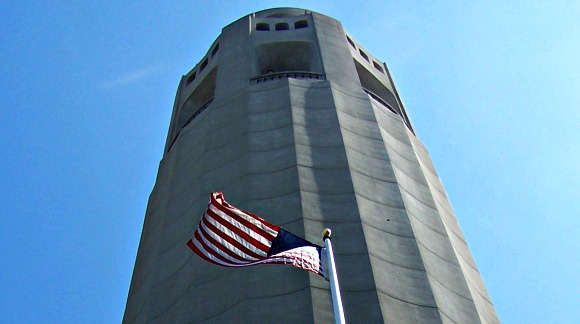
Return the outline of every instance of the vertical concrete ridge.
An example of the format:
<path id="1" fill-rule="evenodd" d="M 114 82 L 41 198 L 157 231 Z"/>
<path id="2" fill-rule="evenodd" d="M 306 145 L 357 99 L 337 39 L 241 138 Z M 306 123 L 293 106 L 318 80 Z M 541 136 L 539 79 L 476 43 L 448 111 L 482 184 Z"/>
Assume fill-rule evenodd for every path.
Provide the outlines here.
<path id="1" fill-rule="evenodd" d="M 123 318 L 123 323 L 131 323 L 138 322 L 140 318 L 149 318 L 151 299 L 151 291 L 154 287 L 157 268 L 158 267 L 157 256 L 160 246 L 157 240 L 162 230 L 164 221 L 164 211 L 167 207 L 167 202 L 170 195 L 170 181 L 164 182 L 160 180 L 165 179 L 170 179 L 174 176 L 173 167 L 177 156 L 171 155 L 163 159 L 160 165 L 157 180 L 149 200 L 148 209 L 152 211 L 145 218 L 135 264 L 135 270 L 133 274 L 125 311 Z M 156 208 L 151 208 L 154 204 Z"/>
<path id="2" fill-rule="evenodd" d="M 424 267 L 408 216 L 405 210 L 404 201 L 398 188 L 394 171 L 387 151 L 371 104 L 366 94 L 354 92 L 332 83 L 333 98 L 337 108 L 337 113 L 352 181 L 357 200 L 357 209 L 360 214 L 364 238 L 370 259 L 376 292 L 383 320 L 389 319 L 396 314 L 402 318 L 415 319 L 419 322 L 440 322 L 434 297 L 431 293 L 428 277 Z M 357 147 L 372 148 L 369 152 L 360 152 Z M 399 212 L 391 213 L 389 205 L 398 208 Z M 378 203 L 377 208 L 370 209 L 366 206 Z"/>
<path id="3" fill-rule="evenodd" d="M 378 305 L 378 298 L 368 294 L 373 290 L 372 283 L 360 274 L 370 270 L 368 256 L 364 253 L 365 247 L 360 234 L 362 230 L 360 220 L 356 212 L 356 204 L 341 136 L 336 109 L 332 103 L 332 95 L 329 83 L 325 81 L 312 83 L 307 81 L 289 80 L 289 89 L 296 147 L 296 156 L 299 174 L 301 199 L 304 216 L 304 228 L 306 238 L 320 243 L 322 228 L 331 227 L 336 235 L 335 250 L 339 275 L 350 280 L 342 282 L 343 301 L 346 309 L 355 310 L 361 308 L 360 299 L 369 300 L 369 305 Z M 333 316 L 328 283 L 320 278 L 311 276 L 311 285 L 318 288 L 311 290 L 313 307 L 320 311 L 314 312 L 314 321 L 323 323 L 332 321 Z M 381 317 L 378 308 L 362 314 L 357 311 L 358 319 L 365 322 L 375 322 Z M 346 310 L 347 319 L 350 315 Z M 365 287 L 363 293 L 360 287 Z"/>
<path id="4" fill-rule="evenodd" d="M 404 156 L 409 161 L 405 163 L 405 169 L 401 169 L 396 162 L 393 166 L 397 181 L 403 193 L 403 198 L 405 205 L 411 216 L 410 220 L 418 245 L 419 249 L 439 311 L 446 317 L 455 322 L 470 322 L 479 321 L 475 307 L 471 310 L 473 302 L 471 295 L 460 269 L 456 256 L 448 253 L 450 245 L 449 238 L 436 209 L 436 205 L 427 185 L 427 181 L 411 143 L 410 135 L 414 136 L 398 118 L 389 118 L 391 114 L 382 108 L 377 102 L 373 102 L 371 98 L 385 144 L 386 148 L 395 152 L 409 152 Z M 411 212 L 415 207 L 419 207 L 422 203 L 429 207 L 417 212 Z M 387 135 L 394 131 L 396 135 L 392 137 Z"/>
<path id="5" fill-rule="evenodd" d="M 242 126 L 246 125 L 245 118 L 242 120 L 233 113 L 220 114 L 222 110 L 217 108 L 205 114 L 219 114 L 230 119 L 215 118 L 205 123 L 201 123 L 197 120 L 197 127 L 182 133 L 177 139 L 172 148 L 166 155 L 164 162 L 171 161 L 169 168 L 173 171 L 171 176 L 166 174 L 167 183 L 178 184 L 164 187 L 167 193 L 165 198 L 160 199 L 161 208 L 154 209 L 163 217 L 146 219 L 158 219 L 157 230 L 154 248 L 141 250 L 145 251 L 149 250 L 154 252 L 151 257 L 157 259 L 157 263 L 148 267 L 150 273 L 149 277 L 154 284 L 147 288 L 148 300 L 144 304 L 137 320 L 142 319 L 146 321 L 173 317 L 177 314 L 183 314 L 183 309 L 192 308 L 187 302 L 186 293 L 195 289 L 195 281 L 187 284 L 192 276 L 191 262 L 192 255 L 185 245 L 186 240 L 190 235 L 191 229 L 195 227 L 194 216 L 198 219 L 211 189 L 200 186 L 201 179 L 208 176 L 220 177 L 212 174 L 211 169 L 216 170 L 228 165 L 223 163 L 224 158 L 239 169 L 240 162 L 244 163 L 244 156 L 234 152 L 230 157 L 232 143 L 238 147 L 245 148 L 247 144 L 241 145 L 222 136 L 213 136 L 211 141 L 201 141 L 196 148 L 197 154 L 188 154 L 191 150 L 188 144 L 196 141 L 200 134 L 206 133 L 213 123 L 219 123 L 221 126 L 234 123 Z M 154 298 L 157 296 L 166 296 L 162 299 Z M 142 239 L 146 244 L 151 239 Z M 193 160 L 196 168 L 191 169 Z M 242 136 L 246 143 L 248 136 Z M 210 129 L 210 133 L 219 131 Z M 233 127 L 230 129 L 240 129 L 240 127 Z M 214 159 L 220 155 L 222 159 Z M 239 300 L 243 300 L 243 296 L 239 296 Z M 186 181 L 182 181 L 185 174 Z M 188 172 L 190 169 L 197 172 Z M 242 117 L 247 115 L 242 113 Z"/>
<path id="6" fill-rule="evenodd" d="M 433 195 L 441 195 L 441 197 L 434 197 L 435 204 L 442 215 L 442 222 L 447 232 L 451 232 L 456 235 L 448 235 L 452 247 L 461 268 L 464 277 L 479 315 L 480 320 L 484 323 L 499 323 L 499 319 L 496 313 L 488 293 L 484 285 L 476 265 L 464 239 L 463 234 L 451 209 L 450 204 L 447 209 L 442 206 L 442 201 L 448 202 L 446 194 L 440 180 L 432 166 L 433 165 L 424 146 L 414 135 L 409 132 L 409 137 L 417 155 L 418 162 L 424 173 L 428 174 L 425 178 L 430 191 Z"/>

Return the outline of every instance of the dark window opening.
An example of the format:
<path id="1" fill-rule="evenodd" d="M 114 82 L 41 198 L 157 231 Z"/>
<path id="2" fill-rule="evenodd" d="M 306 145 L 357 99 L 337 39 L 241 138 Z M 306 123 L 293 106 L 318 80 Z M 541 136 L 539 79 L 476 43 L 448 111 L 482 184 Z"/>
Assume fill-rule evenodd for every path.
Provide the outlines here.
<path id="1" fill-rule="evenodd" d="M 183 104 L 180 108 L 177 119 L 173 127 L 172 136 L 172 141 L 168 148 L 169 151 L 176 141 L 182 129 L 193 121 L 196 117 L 210 106 L 215 94 L 217 70 L 217 66 L 209 72 L 206 76 L 198 85 L 192 93 Z"/>
<path id="2" fill-rule="evenodd" d="M 400 116 L 411 132 L 414 132 L 408 117 L 402 105 L 397 99 L 395 92 L 390 82 L 386 84 L 380 81 L 372 72 L 368 70 L 360 63 L 356 60 L 354 60 L 356 70 L 362 87 L 369 96 L 388 108 L 389 110 L 393 111 Z"/>
<path id="3" fill-rule="evenodd" d="M 188 77 L 186 82 L 186 86 L 188 85 L 195 80 L 196 76 L 196 72 L 193 72 L 191 76 Z"/>
<path id="4" fill-rule="evenodd" d="M 287 30 L 289 30 L 289 24 L 287 23 L 279 23 L 275 25 L 275 29 L 278 31 Z"/>
<path id="5" fill-rule="evenodd" d="M 352 47 L 356 49 L 356 46 L 352 40 L 347 36 L 346 37 L 346 38 L 348 42 Z"/>
<path id="6" fill-rule="evenodd" d="M 298 21 L 294 23 L 294 28 L 297 29 L 307 28 L 308 26 L 308 22 L 305 20 L 300 20 L 302 21 Z"/>
<path id="7" fill-rule="evenodd" d="M 359 48 L 359 52 L 362 57 L 366 60 L 369 61 L 369 59 L 368 55 L 361 50 Z"/>
<path id="8" fill-rule="evenodd" d="M 218 52 L 219 48 L 219 42 L 214 48 L 211 54 L 212 59 L 217 52 Z"/>
<path id="9" fill-rule="evenodd" d="M 368 70 L 365 67 L 355 60 L 355 65 L 358 76 L 362 87 L 367 90 L 371 92 L 378 97 L 383 101 L 387 103 L 390 108 L 397 112 L 397 114 L 401 115 L 398 103 L 392 91 L 379 80 Z"/>
<path id="10" fill-rule="evenodd" d="M 196 116 L 198 111 L 204 107 L 209 102 L 213 99 L 215 92 L 216 84 L 217 68 L 213 68 L 208 74 L 199 84 L 180 109 L 176 131 L 178 132 L 186 125 L 190 122 L 192 118 Z"/>
<path id="11" fill-rule="evenodd" d="M 208 59 L 206 58 L 201 65 L 199 70 L 201 73 L 208 64 Z"/>
<path id="12" fill-rule="evenodd" d="M 384 71 L 382 67 L 377 62 L 373 61 L 373 65 L 375 68 L 376 69 L 382 73 L 384 73 Z"/>
<path id="13" fill-rule="evenodd" d="M 290 71 L 295 72 L 299 71 L 306 72 L 322 72 L 316 63 L 314 47 L 311 42 L 297 41 L 290 41 L 286 42 L 281 42 L 257 45 L 256 50 L 257 68 L 256 75 L 263 75 Z"/>
<path id="14" fill-rule="evenodd" d="M 256 26 L 256 30 L 261 31 L 269 31 L 270 29 L 270 28 L 269 24 L 265 23 L 258 23 Z"/>

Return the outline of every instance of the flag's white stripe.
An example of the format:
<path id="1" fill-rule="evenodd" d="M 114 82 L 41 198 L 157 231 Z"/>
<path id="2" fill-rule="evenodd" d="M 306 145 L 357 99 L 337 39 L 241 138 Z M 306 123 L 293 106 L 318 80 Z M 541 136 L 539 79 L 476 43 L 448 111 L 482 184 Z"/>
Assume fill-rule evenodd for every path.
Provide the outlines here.
<path id="1" fill-rule="evenodd" d="M 246 263 L 250 261 L 258 260 L 258 259 L 245 255 L 244 256 L 240 255 L 241 251 L 240 251 L 232 245 L 224 241 L 220 241 L 220 243 L 228 245 L 228 249 L 236 254 L 241 257 L 246 259 L 246 261 L 242 261 L 234 258 L 225 252 L 221 248 L 216 246 L 207 239 L 205 235 L 204 231 L 198 231 L 199 234 L 203 242 L 207 246 L 220 255 L 225 258 L 236 264 L 241 264 Z M 232 251 L 232 248 L 238 251 Z M 196 239 L 198 238 L 193 238 Z"/>
<path id="2" fill-rule="evenodd" d="M 287 251 L 263 260 L 244 263 L 234 263 L 224 262 L 205 249 L 203 245 L 198 240 L 193 240 L 194 245 L 207 257 L 212 260 L 212 261 L 221 265 L 232 267 L 244 267 L 253 265 L 273 263 L 281 263 L 290 264 L 305 269 L 317 272 L 321 272 L 320 263 L 318 258 L 313 256 L 310 252 L 303 253 L 299 252 L 288 253 L 292 256 L 290 257 L 283 256 Z M 308 259 L 312 260 L 309 262 L 305 261 Z M 298 249 L 288 250 L 291 251 Z"/>
<path id="3" fill-rule="evenodd" d="M 294 249 L 282 252 L 278 254 L 272 256 L 267 259 L 251 263 L 253 264 L 264 263 L 262 264 L 270 263 L 281 262 L 286 264 L 313 271 L 323 273 L 323 270 L 320 265 L 321 265 L 316 248 L 312 247 L 308 247 L 314 250 L 301 250 L 305 247 L 300 247 Z"/>
<path id="4" fill-rule="evenodd" d="M 202 254 L 214 262 L 221 265 L 226 266 L 234 266 L 236 265 L 232 263 L 228 263 L 221 260 L 205 249 L 205 248 L 198 240 L 194 239 L 193 241 L 192 239 L 193 244 L 197 247 Z"/>
<path id="5" fill-rule="evenodd" d="M 258 259 L 245 253 L 230 243 L 223 239 L 219 233 L 215 233 L 202 222 L 201 222 L 200 226 L 203 231 L 199 231 L 201 232 L 199 233 L 203 232 L 222 244 L 223 246 L 239 256 L 247 260 L 258 260 Z"/>
<path id="6" fill-rule="evenodd" d="M 281 252 L 271 256 L 273 257 L 278 255 L 285 256 L 292 256 L 297 255 L 303 257 L 307 257 L 307 259 L 313 259 L 317 260 L 319 259 L 319 255 L 318 251 L 315 247 L 309 246 L 301 246 L 303 247 L 299 247 Z"/>
<path id="7" fill-rule="evenodd" d="M 222 204 L 221 206 L 231 212 L 235 214 L 256 226 L 268 233 L 272 236 L 276 236 L 278 232 L 277 231 L 272 229 L 266 225 L 261 221 L 255 218 L 236 208 L 229 207 Z M 212 204 L 210 204 L 210 208 L 212 207 L 216 209 L 218 209 L 217 207 Z M 220 199 L 216 199 L 220 202 L 221 203 Z M 219 211 L 220 213 L 224 213 L 220 210 Z"/>
<path id="8" fill-rule="evenodd" d="M 216 213 L 220 217 L 236 227 L 237 228 L 246 233 L 256 240 L 269 247 L 271 246 L 272 242 L 258 232 L 254 230 L 249 228 L 222 211 L 218 208 L 213 205 L 209 205 L 209 209 Z M 237 213 L 241 217 L 242 217 L 248 221 L 254 220 L 252 223 L 265 232 L 270 234 L 275 237 L 277 234 L 277 232 L 271 230 L 261 223 L 254 219 L 246 215 L 242 216 Z"/>
<path id="9" fill-rule="evenodd" d="M 230 237 L 254 253 L 260 256 L 267 256 L 267 252 L 260 249 L 245 239 L 223 225 L 221 224 L 210 215 L 206 212 L 204 216 L 208 222 L 209 222 L 217 228 L 226 235 Z"/>
<path id="10" fill-rule="evenodd" d="M 279 258 L 291 259 L 293 264 L 307 264 L 314 265 L 318 268 L 320 261 L 319 255 L 317 250 L 313 247 L 308 247 L 312 249 L 305 249 L 306 247 L 299 247 L 294 249 L 293 249 L 282 252 L 271 256 L 270 259 Z"/>
<path id="11" fill-rule="evenodd" d="M 316 269 L 317 271 L 319 268 L 319 263 L 304 262 L 300 260 L 294 259 L 296 258 L 278 257 L 273 257 L 263 261 L 263 263 L 272 263 L 281 262 L 287 265 L 291 265 L 296 266 L 300 268 Z"/>

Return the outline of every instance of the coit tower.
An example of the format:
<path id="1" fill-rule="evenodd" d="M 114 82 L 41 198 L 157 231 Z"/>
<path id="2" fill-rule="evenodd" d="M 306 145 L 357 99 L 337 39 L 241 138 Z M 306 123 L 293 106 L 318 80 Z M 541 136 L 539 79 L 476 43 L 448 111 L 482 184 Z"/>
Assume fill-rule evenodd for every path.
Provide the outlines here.
<path id="1" fill-rule="evenodd" d="M 196 66 L 182 77 L 178 87 L 165 147 L 154 188 L 150 196 L 123 321 L 127 323 L 328 323 L 334 321 L 328 282 L 316 275 L 291 267 L 268 265 L 237 269 L 223 268 L 207 263 L 192 253 L 186 245 L 207 205 L 210 192 L 221 191 L 230 202 L 315 243 L 322 244 L 321 231 L 326 227 L 332 228 L 335 255 L 347 323 L 499 323 L 498 317 L 426 148 L 418 138 L 386 64 L 363 48 L 335 19 L 305 9 L 275 8 L 250 14 L 226 26 Z"/>

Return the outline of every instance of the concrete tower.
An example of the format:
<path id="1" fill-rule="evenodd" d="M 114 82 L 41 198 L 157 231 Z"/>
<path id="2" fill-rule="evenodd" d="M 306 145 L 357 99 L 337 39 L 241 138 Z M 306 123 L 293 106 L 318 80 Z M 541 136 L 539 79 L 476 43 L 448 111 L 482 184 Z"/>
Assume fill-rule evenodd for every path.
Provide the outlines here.
<path id="1" fill-rule="evenodd" d="M 123 321 L 127 323 L 157 322 L 162 323 L 331 323 L 333 318 L 328 282 L 317 276 L 292 267 L 269 265 L 237 269 L 222 268 L 205 262 L 190 251 L 186 244 L 207 205 L 210 191 L 223 191 L 227 200 L 238 207 L 255 213 L 310 241 L 322 244 L 321 232 L 326 226 L 333 229 L 333 240 L 347 323 L 495 323 L 499 320 L 427 151 L 416 135 L 387 67 L 355 41 L 335 19 L 303 9 L 283 8 L 265 10 L 244 17 L 226 26 L 198 64 L 182 78 L 178 88 L 164 152 L 155 186 L 150 197 Z"/>

